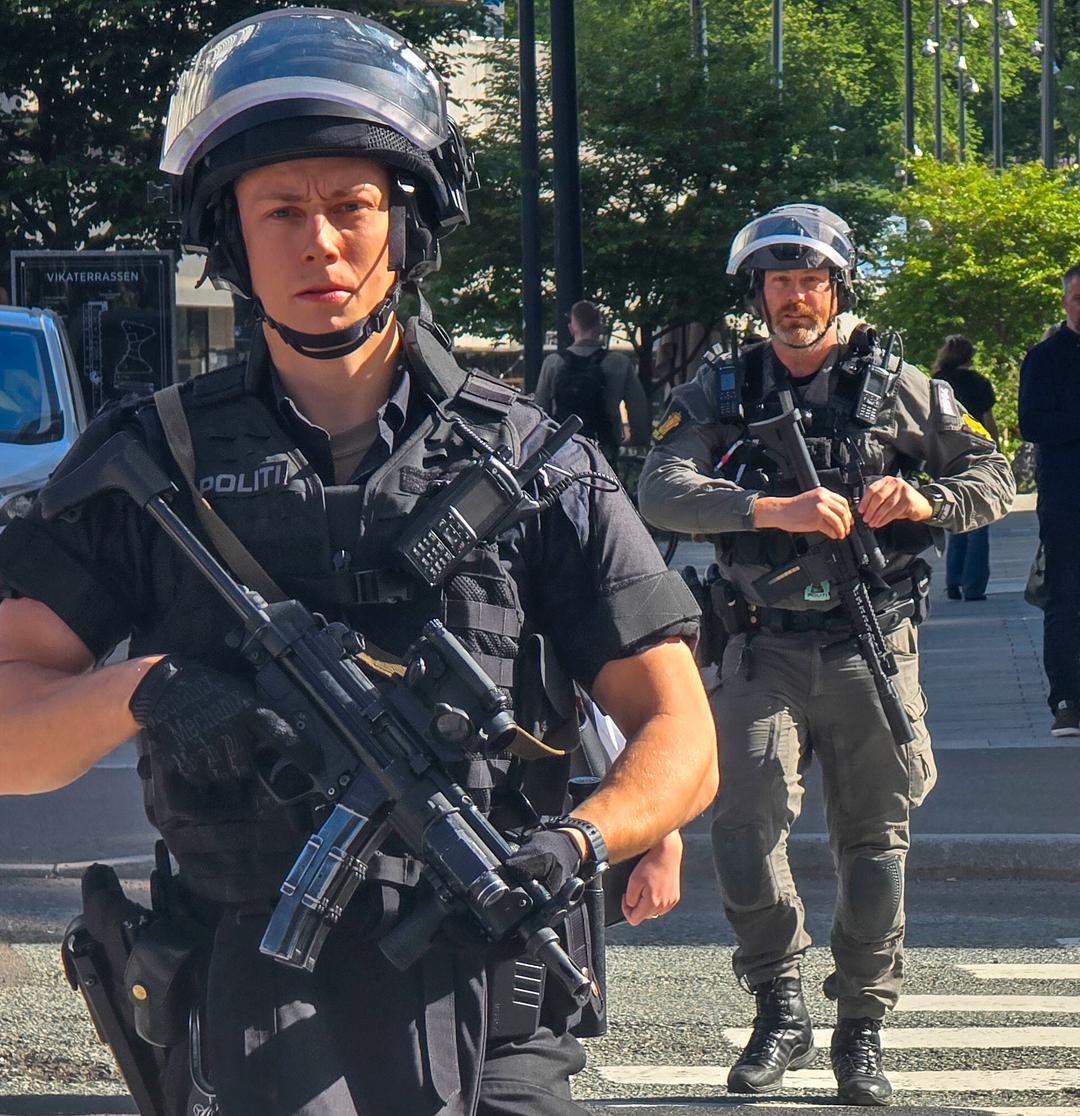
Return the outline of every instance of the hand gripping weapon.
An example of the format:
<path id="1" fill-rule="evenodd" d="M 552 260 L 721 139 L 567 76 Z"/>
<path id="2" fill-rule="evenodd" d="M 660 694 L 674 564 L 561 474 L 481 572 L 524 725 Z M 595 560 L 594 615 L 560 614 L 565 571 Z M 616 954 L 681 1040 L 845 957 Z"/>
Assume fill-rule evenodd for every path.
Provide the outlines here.
<path id="1" fill-rule="evenodd" d="M 426 625 L 402 683 L 379 689 L 352 656 L 364 647 L 362 637 L 341 624 L 328 624 L 295 599 L 272 604 L 234 580 L 169 506 L 175 487 L 134 436 L 119 432 L 73 471 L 49 484 L 40 496 L 43 515 L 49 520 L 100 492 L 121 490 L 143 508 L 202 573 L 242 621 L 241 651 L 256 670 L 256 684 L 281 714 L 317 730 L 317 747 L 303 746 L 303 755 L 282 757 L 270 767 L 257 761 L 263 780 L 277 798 L 296 797 L 297 775 L 307 776 L 306 794 L 316 789 L 333 808 L 321 829 L 311 836 L 286 879 L 260 949 L 282 963 L 312 971 L 326 937 L 367 872 L 370 860 L 392 834 L 421 865 L 432 895 L 379 942 L 383 953 L 402 971 L 423 955 L 446 916 L 465 913 L 490 942 L 517 942 L 581 1004 L 589 999 L 590 978 L 567 956 L 554 929 L 583 895 L 584 881 L 574 878 L 554 896 L 536 880 L 510 884 L 500 871 L 515 850 L 444 770 L 445 755 L 473 730 L 496 751 L 517 732 L 505 698 L 450 632 L 435 620 Z M 577 427 L 567 422 L 516 472 L 518 494 Z M 455 704 L 424 699 L 435 676 L 454 679 Z"/>
<path id="2" fill-rule="evenodd" d="M 834 588 L 851 623 L 861 657 L 870 670 L 881 705 L 895 740 L 903 747 L 915 740 L 915 731 L 892 679 L 898 672 L 895 657 L 887 645 L 866 584 L 883 570 L 884 561 L 873 533 L 856 515 L 851 533 L 844 539 L 834 540 L 817 536 L 794 536 L 798 555 L 795 560 L 755 581 L 754 588 L 769 606 L 794 590 L 828 581 Z M 794 480 L 801 493 L 821 486 L 807 446 L 800 413 L 794 409 L 770 419 L 748 424 L 748 430 Z"/>

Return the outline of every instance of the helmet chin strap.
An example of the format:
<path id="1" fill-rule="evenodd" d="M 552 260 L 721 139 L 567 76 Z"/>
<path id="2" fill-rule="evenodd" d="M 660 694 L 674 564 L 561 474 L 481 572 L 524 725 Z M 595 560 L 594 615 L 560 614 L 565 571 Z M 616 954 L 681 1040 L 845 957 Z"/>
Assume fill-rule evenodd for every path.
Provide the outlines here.
<path id="1" fill-rule="evenodd" d="M 285 343 L 305 357 L 320 360 L 331 360 L 346 356 L 357 350 L 372 336 L 383 331 L 389 322 L 399 298 L 400 284 L 396 282 L 387 297 L 368 315 L 359 321 L 341 330 L 315 334 L 298 331 L 275 320 L 269 315 L 258 297 L 254 299 L 256 320 L 263 321 L 276 331 Z"/>

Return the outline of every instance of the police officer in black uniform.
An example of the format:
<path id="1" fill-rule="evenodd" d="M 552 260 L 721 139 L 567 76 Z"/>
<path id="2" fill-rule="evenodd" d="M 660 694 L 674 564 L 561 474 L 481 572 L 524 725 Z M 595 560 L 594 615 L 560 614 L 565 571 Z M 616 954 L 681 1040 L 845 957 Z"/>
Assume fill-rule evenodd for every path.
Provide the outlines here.
<path id="1" fill-rule="evenodd" d="M 689 646 L 696 636 L 696 606 L 666 569 L 622 492 L 592 475 L 606 471 L 595 445 L 573 439 L 535 482 L 544 510 L 471 553 L 461 569 L 434 590 L 406 570 L 393 547 L 404 520 L 477 455 L 475 436 L 522 461 L 554 428 L 543 412 L 500 382 L 460 371 L 426 309 L 402 329 L 394 315 L 400 289 L 438 267 L 440 237 L 465 219 L 470 160 L 446 111 L 444 84 L 412 46 L 378 24 L 341 11 L 285 9 L 243 20 L 205 46 L 182 76 L 170 107 L 162 163 L 179 190 L 184 247 L 207 254 L 207 276 L 253 300 L 258 326 L 249 362 L 186 382 L 170 419 L 162 398 L 129 402 L 98 417 L 59 471 L 65 477 L 117 430 L 133 433 L 176 483 L 175 508 L 249 585 L 265 581 L 367 636 L 369 650 L 392 669 L 429 619 L 440 618 L 496 683 L 522 700 L 517 719 L 542 724 L 524 695 L 558 663 L 617 720 L 629 741 L 601 786 L 568 817 L 525 838 L 512 867 L 555 888 L 593 859 L 623 860 L 655 847 L 709 802 L 717 786 L 714 733 Z M 0 535 L 0 793 L 35 793 L 68 784 L 138 729 L 147 809 L 179 866 L 176 890 L 185 913 L 213 934 L 194 1005 L 204 1025 L 192 1041 L 222 1116 L 404 1116 L 575 1112 L 568 1080 L 584 1063 L 570 1004 L 551 987 L 529 1032 L 506 1035 L 491 973 L 506 958 L 461 927 L 443 932 L 420 962 L 401 974 L 377 949 L 378 936 L 423 888 L 416 865 L 389 849 L 330 935 L 314 972 L 285 968 L 258 951 L 280 883 L 315 822 L 309 800 L 282 806 L 252 775 L 255 749 L 297 746 L 298 729 L 258 700 L 225 607 L 169 540 L 126 496 L 106 493 L 53 521 L 36 509 Z M 465 745 L 452 773 L 496 820 L 520 810 L 519 788 L 546 785 L 543 759 L 484 754 Z M 189 1050 L 166 1061 L 166 1109 L 171 1115 L 193 1111 Z M 94 669 L 128 635 L 128 661 Z M 635 920 L 653 915 L 649 889 L 637 888 Z M 555 801 L 534 803 L 543 814 L 561 813 L 565 771 Z"/>

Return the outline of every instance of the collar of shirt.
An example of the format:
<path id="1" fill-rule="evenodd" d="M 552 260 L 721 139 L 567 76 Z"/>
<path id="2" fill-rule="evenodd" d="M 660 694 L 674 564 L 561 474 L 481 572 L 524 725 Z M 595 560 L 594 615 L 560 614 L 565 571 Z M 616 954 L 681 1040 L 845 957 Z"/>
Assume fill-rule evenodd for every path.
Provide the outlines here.
<path id="1" fill-rule="evenodd" d="M 1080 332 L 1073 329 L 1066 319 L 1055 332 L 1054 339 L 1060 344 L 1066 345 L 1070 347 L 1080 346 Z"/>
<path id="2" fill-rule="evenodd" d="M 264 341 L 257 335 L 249 358 L 245 381 L 246 389 L 267 403 L 281 420 L 286 430 L 294 435 L 299 449 L 316 470 L 324 485 L 334 485 L 334 468 L 329 434 L 326 430 L 307 419 L 289 396 L 277 370 L 273 365 Z M 406 424 L 411 394 L 411 377 L 403 360 L 390 395 L 377 412 L 378 429 L 375 441 L 356 469 L 349 483 L 359 483 L 389 459 Z"/>

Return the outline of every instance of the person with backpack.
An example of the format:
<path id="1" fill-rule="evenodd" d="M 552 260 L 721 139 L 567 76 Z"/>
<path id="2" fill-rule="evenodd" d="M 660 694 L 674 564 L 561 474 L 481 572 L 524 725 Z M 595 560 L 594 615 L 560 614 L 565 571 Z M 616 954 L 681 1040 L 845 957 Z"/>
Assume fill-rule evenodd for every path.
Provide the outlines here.
<path id="1" fill-rule="evenodd" d="M 595 441 L 609 459 L 614 458 L 621 444 L 643 446 L 649 443 L 651 429 L 649 405 L 633 364 L 624 354 L 607 350 L 602 340 L 604 321 L 597 304 L 580 300 L 571 308 L 569 329 L 574 341 L 567 349 L 547 356 L 542 366 L 535 397 L 537 403 L 561 422 L 570 414 L 577 414 L 583 422 L 582 433 Z M 629 423 L 623 424 L 621 403 L 625 404 Z"/>

